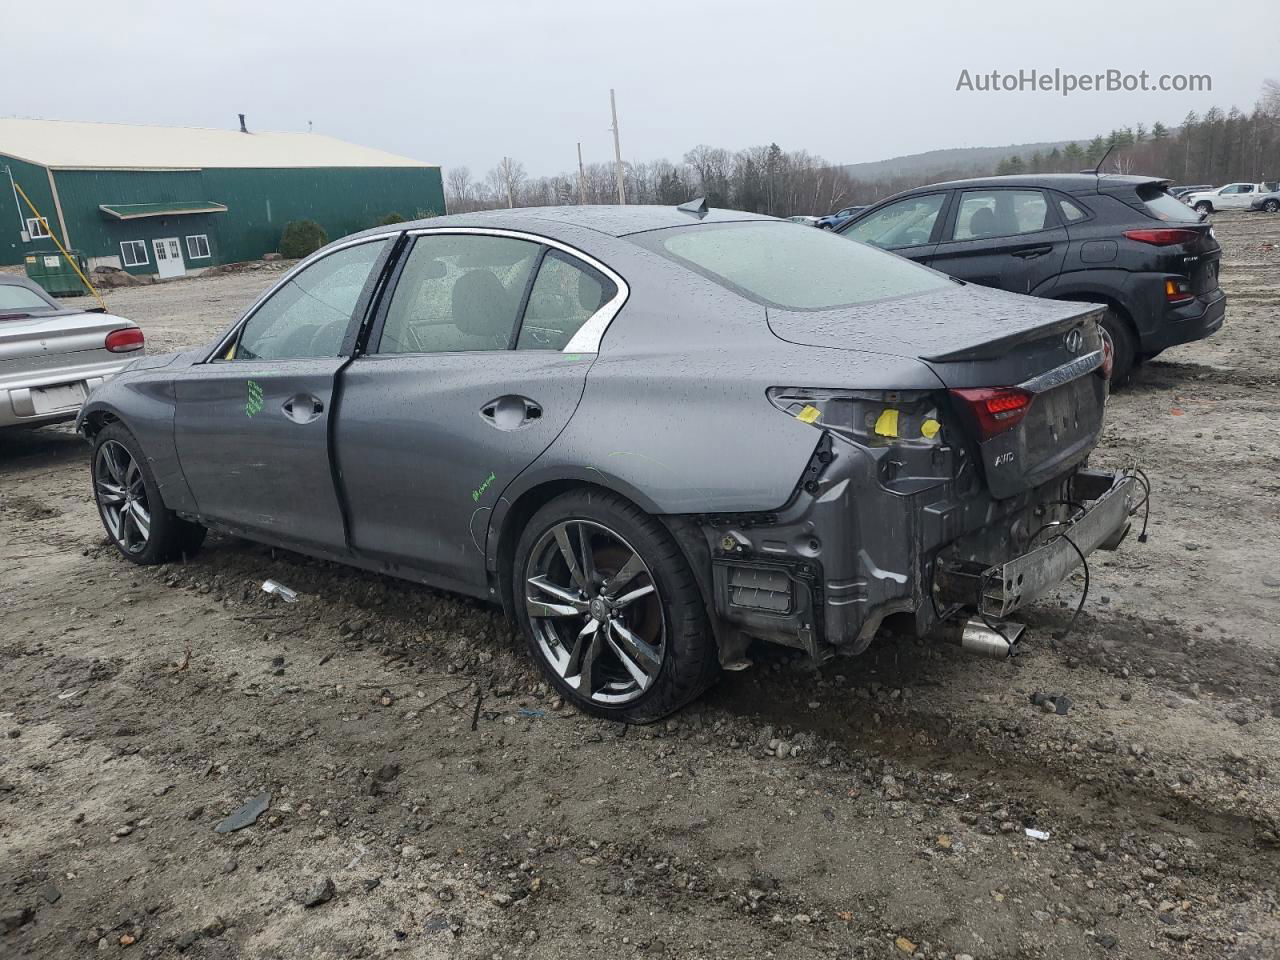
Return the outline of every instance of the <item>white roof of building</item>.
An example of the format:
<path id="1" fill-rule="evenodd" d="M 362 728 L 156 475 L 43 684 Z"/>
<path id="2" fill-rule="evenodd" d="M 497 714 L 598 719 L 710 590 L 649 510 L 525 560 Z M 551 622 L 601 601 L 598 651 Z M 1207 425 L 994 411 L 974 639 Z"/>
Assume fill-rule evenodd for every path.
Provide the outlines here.
<path id="1" fill-rule="evenodd" d="M 0 118 L 0 153 L 55 169 L 130 169 L 145 170 L 219 168 L 388 167 L 426 167 L 434 165 L 314 133 L 243 133 L 233 130 L 33 119 Z"/>

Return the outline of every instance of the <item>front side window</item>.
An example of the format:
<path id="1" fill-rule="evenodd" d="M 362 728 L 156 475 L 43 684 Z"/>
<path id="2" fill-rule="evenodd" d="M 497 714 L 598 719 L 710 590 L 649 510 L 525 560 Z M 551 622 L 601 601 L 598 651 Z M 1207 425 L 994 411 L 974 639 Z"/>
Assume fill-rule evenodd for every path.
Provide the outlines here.
<path id="1" fill-rule="evenodd" d="M 376 352 L 383 354 L 506 350 L 510 347 L 525 290 L 543 248 L 537 243 L 508 237 L 462 234 L 430 234 L 418 237 L 405 262 L 387 311 Z"/>
<path id="2" fill-rule="evenodd" d="M 944 287 L 952 282 L 949 278 L 902 258 L 824 231 L 799 229 L 782 221 L 760 221 L 743 223 L 709 224 L 659 230 L 634 235 L 630 239 L 756 302 L 785 310 L 820 310 L 918 294 Z"/>
<path id="3" fill-rule="evenodd" d="M 1048 206 L 1043 193 L 1037 190 L 972 190 L 961 193 L 953 235 L 954 240 L 965 240 L 1012 236 L 1024 233 L 1041 231 L 1047 227 Z"/>
<path id="4" fill-rule="evenodd" d="M 945 194 L 934 194 L 925 196 L 909 198 L 890 204 L 843 231 L 844 236 L 886 249 L 895 249 L 929 242 L 934 226 L 945 200 Z"/>
<path id="5" fill-rule="evenodd" d="M 210 250 L 207 235 L 193 235 L 186 238 L 189 259 L 202 259 L 210 257 Z"/>
<path id="6" fill-rule="evenodd" d="M 357 303 L 389 239 L 381 239 L 341 249 L 316 261 L 284 282 L 253 314 L 245 324 L 238 342 L 226 358 L 238 360 L 271 360 L 338 356 Z"/>
<path id="7" fill-rule="evenodd" d="M 50 238 L 50 233 L 46 228 L 45 223 L 42 219 L 38 218 L 30 218 L 26 219 L 27 231 L 32 240 Z"/>
<path id="8" fill-rule="evenodd" d="M 149 263 L 146 242 L 139 240 L 125 241 L 120 244 L 122 263 L 127 267 L 145 266 Z"/>
<path id="9" fill-rule="evenodd" d="M 595 313 L 616 295 L 617 287 L 612 281 L 591 267 L 557 250 L 551 250 L 544 258 L 530 295 L 517 341 L 517 350 L 540 349 L 563 350 L 580 327 Z"/>

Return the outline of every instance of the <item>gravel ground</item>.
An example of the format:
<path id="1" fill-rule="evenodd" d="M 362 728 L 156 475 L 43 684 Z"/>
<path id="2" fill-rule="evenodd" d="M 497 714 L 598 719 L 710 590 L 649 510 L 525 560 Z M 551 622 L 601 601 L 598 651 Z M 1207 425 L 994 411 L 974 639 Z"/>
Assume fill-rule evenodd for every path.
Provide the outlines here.
<path id="1" fill-rule="evenodd" d="M 1142 465 L 1154 483 L 1151 540 L 1096 559 L 1083 620 L 1062 642 L 1049 639 L 1067 620 L 1081 581 L 1030 611 L 1029 649 L 1009 663 L 972 659 L 949 647 L 891 640 L 817 670 L 785 651 L 762 651 L 753 670 L 729 675 L 705 698 L 659 727 L 622 727 L 575 713 L 550 695 L 498 613 L 466 600 L 219 536 L 185 566 L 132 568 L 107 547 L 88 491 L 86 446 L 60 427 L 0 439 L 0 952 L 6 957 L 177 956 L 195 957 L 742 958 L 1280 957 L 1280 795 L 1276 781 L 1280 752 L 1280 351 L 1280 216 L 1218 217 L 1230 303 L 1226 328 L 1209 342 L 1176 348 L 1146 366 L 1131 389 L 1115 397 L 1096 462 Z M 279 273 L 272 268 L 111 292 L 111 309 L 139 320 L 157 352 L 210 340 Z M 266 808 L 253 826 L 225 833 L 216 826 L 255 798 Z M 288 607 L 258 589 L 271 576 L 301 593 Z M 1045 695 L 1071 699 L 1065 716 L 1032 701 Z"/>

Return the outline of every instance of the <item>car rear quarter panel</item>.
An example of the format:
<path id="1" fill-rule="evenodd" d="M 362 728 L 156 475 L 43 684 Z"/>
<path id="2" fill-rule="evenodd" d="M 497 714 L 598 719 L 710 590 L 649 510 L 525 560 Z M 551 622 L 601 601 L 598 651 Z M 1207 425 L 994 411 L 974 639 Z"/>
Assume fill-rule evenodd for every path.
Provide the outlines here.
<path id="1" fill-rule="evenodd" d="M 785 343 L 770 332 L 764 307 L 626 240 L 612 240 L 587 249 L 623 275 L 631 289 L 630 299 L 608 330 L 588 375 L 582 401 L 567 427 L 537 461 L 503 493 L 508 503 L 539 483 L 561 478 L 594 481 L 624 494 L 650 513 L 672 514 L 770 511 L 787 503 L 820 437 L 820 432 L 773 408 L 765 393 L 771 386 L 804 386 L 878 388 L 940 387 L 923 363 L 854 351 Z"/>

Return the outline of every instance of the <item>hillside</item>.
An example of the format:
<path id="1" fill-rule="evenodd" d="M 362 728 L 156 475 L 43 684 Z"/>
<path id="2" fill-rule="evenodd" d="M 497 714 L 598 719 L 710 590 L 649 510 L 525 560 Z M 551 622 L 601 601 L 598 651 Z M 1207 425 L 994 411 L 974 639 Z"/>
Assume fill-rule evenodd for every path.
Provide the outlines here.
<path id="1" fill-rule="evenodd" d="M 856 180 L 871 181 L 907 176 L 926 176 L 943 172 L 957 174 L 992 171 L 1002 159 L 1016 154 L 1025 158 L 1037 151 L 1047 153 L 1056 147 L 1061 148 L 1071 141 L 1046 142 L 1014 144 L 1001 146 L 942 149 L 895 157 L 878 161 L 844 165 L 843 170 Z M 1087 140 L 1077 142 L 1086 144 Z"/>

